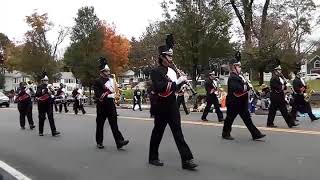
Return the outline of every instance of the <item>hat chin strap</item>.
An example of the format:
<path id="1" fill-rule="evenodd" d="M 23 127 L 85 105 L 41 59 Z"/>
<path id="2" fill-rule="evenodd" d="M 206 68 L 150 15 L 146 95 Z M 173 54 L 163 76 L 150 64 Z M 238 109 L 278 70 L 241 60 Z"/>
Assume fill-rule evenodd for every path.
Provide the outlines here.
<path id="1" fill-rule="evenodd" d="M 239 73 L 236 67 L 238 65 L 233 65 L 234 69 L 234 73 L 235 71 L 238 76 L 240 73 L 240 71 Z"/>

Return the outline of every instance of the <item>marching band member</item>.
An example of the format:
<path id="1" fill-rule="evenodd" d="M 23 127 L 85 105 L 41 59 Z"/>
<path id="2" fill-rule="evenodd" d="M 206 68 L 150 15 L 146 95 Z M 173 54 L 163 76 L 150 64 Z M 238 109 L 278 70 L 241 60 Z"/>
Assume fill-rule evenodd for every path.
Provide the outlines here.
<path id="1" fill-rule="evenodd" d="M 190 113 L 187 108 L 186 106 L 185 99 L 185 94 L 187 90 L 188 89 L 186 84 L 183 84 L 177 93 L 177 101 L 178 109 L 180 109 L 180 107 L 181 103 L 186 114 L 187 116 Z"/>
<path id="2" fill-rule="evenodd" d="M 57 136 L 61 133 L 60 132 L 56 130 L 53 114 L 53 96 L 54 92 L 53 89 L 48 86 L 48 82 L 49 80 L 46 74 L 44 72 L 43 77 L 41 80 L 43 82 L 37 88 L 36 95 L 38 104 L 39 120 L 39 136 L 43 136 L 43 132 L 44 122 L 46 118 L 46 113 L 48 118 L 52 134 L 52 136 Z"/>
<path id="3" fill-rule="evenodd" d="M 214 71 L 210 73 L 208 78 L 205 82 L 206 96 L 206 101 L 207 103 L 202 116 L 201 119 L 204 121 L 208 121 L 207 118 L 207 116 L 209 112 L 212 105 L 214 105 L 215 111 L 218 117 L 218 121 L 220 122 L 224 121 L 222 111 L 220 110 L 220 106 L 218 98 L 219 88 L 219 80 L 216 78 L 215 73 Z"/>
<path id="4" fill-rule="evenodd" d="M 104 124 L 107 117 L 109 122 L 116 144 L 117 148 L 120 149 L 129 143 L 129 141 L 124 139 L 121 133 L 118 128 L 117 117 L 117 112 L 116 107 L 114 101 L 115 93 L 115 89 L 113 80 L 110 75 L 110 69 L 106 62 L 106 58 L 100 57 L 100 77 L 94 81 L 94 89 L 97 106 L 96 105 L 97 110 L 96 125 L 96 138 L 97 148 L 102 149 L 104 148 L 103 143 L 103 136 Z"/>
<path id="5" fill-rule="evenodd" d="M 152 131 L 150 142 L 149 157 L 149 164 L 157 166 L 163 166 L 163 162 L 159 160 L 159 153 L 158 151 L 161 140 L 167 124 L 169 124 L 171 130 L 182 160 L 182 168 L 185 169 L 192 170 L 198 166 L 193 161 L 193 156 L 189 147 L 185 141 L 183 135 L 181 127 L 181 122 L 180 113 L 177 104 L 175 93 L 175 91 L 179 89 L 181 85 L 187 81 L 187 76 L 180 76 L 178 79 L 176 73 L 173 69 L 169 67 L 172 63 L 172 55 L 173 55 L 171 47 L 168 44 L 170 44 L 167 38 L 167 46 L 161 46 L 158 48 L 159 54 L 159 58 L 158 60 L 159 66 L 153 69 L 151 73 L 152 89 L 155 94 L 153 101 L 152 107 L 154 111 L 154 127 Z M 171 42 L 173 43 L 173 39 Z"/>
<path id="6" fill-rule="evenodd" d="M 230 65 L 230 75 L 228 79 L 228 93 L 226 99 L 227 111 L 227 115 L 223 127 L 222 138 L 228 140 L 235 140 L 231 135 L 232 125 L 237 115 L 239 114 L 246 126 L 250 132 L 253 140 L 257 140 L 266 136 L 260 132 L 253 123 L 250 114 L 248 110 L 248 92 L 250 89 L 249 83 L 241 73 L 241 61 L 240 52 L 237 52 L 236 57 L 231 60 Z"/>
<path id="7" fill-rule="evenodd" d="M 81 110 L 83 114 L 86 114 L 86 110 L 85 112 L 84 108 L 81 98 L 83 96 L 81 90 L 79 88 L 75 88 L 72 93 L 72 98 L 73 96 L 74 100 L 73 108 L 76 115 L 78 114 L 78 110 Z"/>
<path id="8" fill-rule="evenodd" d="M 276 59 L 276 63 L 274 68 L 273 71 L 272 77 L 270 81 L 270 86 L 271 90 L 270 97 L 271 103 L 269 108 L 269 112 L 267 122 L 267 127 L 270 127 L 275 128 L 278 126 L 274 125 L 274 120 L 276 113 L 276 111 L 279 109 L 287 124 L 289 128 L 293 128 L 291 127 L 299 125 L 295 123 L 293 119 L 289 114 L 286 106 L 287 102 L 286 102 L 284 90 L 288 89 L 287 88 L 287 83 L 283 75 L 282 74 L 282 70 L 279 59 Z"/>
<path id="9" fill-rule="evenodd" d="M 319 120 L 320 118 L 320 117 L 316 117 L 312 112 L 312 109 L 310 103 L 306 101 L 304 97 L 304 93 L 306 93 L 307 87 L 306 83 L 305 82 L 302 78 L 301 68 L 300 64 L 297 64 L 297 70 L 295 73 L 296 75 L 294 80 L 293 81 L 293 88 L 294 92 L 293 97 L 294 98 L 291 113 L 292 116 L 295 120 L 298 111 L 302 113 L 307 113 L 312 121 Z"/>
<path id="10" fill-rule="evenodd" d="M 59 101 L 59 113 L 63 112 L 62 111 L 62 106 L 64 106 L 65 113 L 69 112 L 68 111 L 67 107 L 67 103 L 66 98 L 64 85 L 61 83 L 60 82 L 60 87 L 57 91 L 56 96 L 56 100 L 54 101 Z M 56 103 L 55 104 L 56 106 Z M 56 108 L 57 110 L 57 107 Z"/>
<path id="11" fill-rule="evenodd" d="M 25 130 L 25 116 L 27 116 L 28 122 L 31 130 L 33 130 L 35 127 L 32 116 L 32 105 L 31 94 L 29 88 L 27 87 L 25 82 L 21 82 L 19 85 L 19 87 L 17 90 L 17 96 L 16 100 L 18 104 L 18 108 L 20 115 L 20 125 L 21 129 Z"/>

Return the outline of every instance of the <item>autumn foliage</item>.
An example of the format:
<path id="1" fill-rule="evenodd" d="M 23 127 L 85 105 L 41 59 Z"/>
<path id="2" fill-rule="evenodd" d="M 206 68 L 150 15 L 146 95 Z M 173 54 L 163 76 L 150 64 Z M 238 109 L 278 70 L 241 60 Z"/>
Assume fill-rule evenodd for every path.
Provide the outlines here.
<path id="1" fill-rule="evenodd" d="M 106 54 L 108 58 L 108 63 L 110 66 L 112 74 L 113 73 L 118 74 L 124 71 L 129 61 L 129 57 L 128 59 L 130 48 L 130 44 L 129 40 L 124 37 L 120 35 L 117 35 L 114 27 L 105 23 L 104 24 L 105 31 L 104 38 L 104 49 Z"/>

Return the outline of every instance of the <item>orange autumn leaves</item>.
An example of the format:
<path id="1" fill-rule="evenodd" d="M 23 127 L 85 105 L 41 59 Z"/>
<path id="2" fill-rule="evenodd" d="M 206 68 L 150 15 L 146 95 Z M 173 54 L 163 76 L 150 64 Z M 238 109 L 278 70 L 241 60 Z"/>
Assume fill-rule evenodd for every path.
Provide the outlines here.
<path id="1" fill-rule="evenodd" d="M 124 37 L 120 35 L 116 35 L 115 28 L 109 25 L 105 24 L 104 25 L 104 45 L 103 47 L 106 53 L 108 61 L 108 63 L 111 69 L 111 72 L 117 75 L 122 72 L 123 72 L 127 65 L 129 61 L 129 57 L 128 59 L 130 48 L 130 44 L 129 40 Z"/>

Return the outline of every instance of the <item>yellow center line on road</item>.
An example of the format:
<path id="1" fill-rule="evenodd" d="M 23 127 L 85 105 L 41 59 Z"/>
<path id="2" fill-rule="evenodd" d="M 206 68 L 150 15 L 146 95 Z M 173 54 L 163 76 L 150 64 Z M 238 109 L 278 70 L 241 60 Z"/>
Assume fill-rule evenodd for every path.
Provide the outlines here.
<path id="1" fill-rule="evenodd" d="M 296 128 L 292 129 L 276 128 L 260 127 L 256 127 L 260 130 L 274 132 L 281 132 L 299 134 L 318 135 L 320 135 L 320 131 L 304 130 L 298 129 Z M 181 123 L 184 124 L 193 125 L 208 126 L 219 127 L 223 127 L 223 124 L 221 123 L 207 122 L 201 122 L 201 120 L 197 121 L 192 121 L 182 120 Z M 153 118 L 132 117 L 129 116 L 118 116 L 118 118 L 123 119 L 130 119 L 144 121 L 153 121 Z M 232 127 L 234 128 L 243 129 L 247 129 L 245 125 L 233 125 Z M 96 116 L 96 114 L 92 114 L 88 113 L 84 115 L 87 116 Z M 72 113 L 64 113 L 62 114 L 71 115 L 75 115 Z M 5 108 L 11 110 L 16 110 L 16 108 Z"/>

